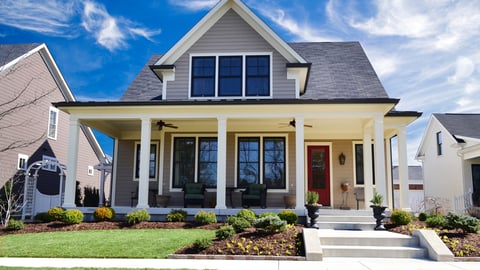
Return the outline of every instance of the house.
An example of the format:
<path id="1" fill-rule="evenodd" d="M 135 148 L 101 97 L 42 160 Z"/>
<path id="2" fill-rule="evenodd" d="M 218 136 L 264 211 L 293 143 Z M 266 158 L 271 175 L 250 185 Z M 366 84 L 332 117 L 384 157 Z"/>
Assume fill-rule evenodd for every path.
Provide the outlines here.
<path id="1" fill-rule="evenodd" d="M 67 113 L 63 112 L 52 106 L 52 102 L 65 101 L 76 101 L 58 68 L 53 58 L 45 44 L 5 44 L 0 46 L 0 168 L 1 175 L 0 182 L 2 187 L 7 180 L 14 178 L 23 185 L 25 175 L 30 175 L 24 188 L 19 188 L 25 192 L 23 198 L 26 204 L 23 210 L 23 217 L 28 216 L 32 217 L 39 212 L 46 212 L 50 207 L 62 205 L 61 197 L 63 193 L 62 172 L 68 174 L 72 168 L 65 168 L 68 158 L 69 129 L 70 117 Z M 79 150 L 74 181 L 78 181 L 80 189 L 86 186 L 99 187 L 101 175 L 94 167 L 100 163 L 104 163 L 106 157 L 89 127 L 79 126 L 81 130 L 78 140 Z"/>
<path id="2" fill-rule="evenodd" d="M 425 198 L 429 199 L 430 203 L 437 204 L 443 212 L 454 211 L 460 213 L 465 211 L 474 206 L 480 206 L 480 114 L 468 114 L 436 113 L 431 116 L 428 124 L 425 130 L 415 158 L 422 162 L 424 170 L 424 180 Z M 429 209 L 436 206 L 430 205 Z"/>
<path id="3" fill-rule="evenodd" d="M 91 127 L 115 139 L 112 191 L 112 204 L 119 213 L 136 208 L 150 208 L 150 213 L 167 213 L 170 208 L 184 207 L 182 187 L 189 182 L 205 183 L 207 189 L 205 205 L 220 213 L 229 213 L 232 208 L 241 206 L 240 191 L 252 183 L 262 183 L 267 185 L 267 209 L 285 209 L 284 198 L 293 198 L 293 207 L 299 214 L 304 215 L 305 194 L 308 189 L 320 193 L 320 203 L 327 207 L 338 208 L 346 202 L 353 208 L 355 204 L 353 189 L 343 193 L 341 183 L 349 183 L 349 187 L 364 186 L 366 202 L 373 196 L 374 188 L 391 200 L 391 175 L 387 177 L 390 145 L 388 138 L 397 135 L 399 139 L 400 189 L 408 189 L 406 127 L 421 114 L 395 110 L 398 99 L 390 98 L 383 87 L 359 42 L 286 43 L 240 0 L 222 0 L 185 35 L 164 54 L 153 55 L 119 101 L 105 102 L 59 102 L 54 106 L 70 115 L 70 134 L 76 135 L 81 124 Z M 64 207 L 74 207 L 74 174 L 68 174 Z M 77 163 L 78 136 L 70 136 L 70 167 Z M 170 200 L 166 209 L 155 207 L 156 195 L 170 196 Z M 402 207 L 408 208 L 408 200 L 403 199 Z M 192 213 L 199 208 L 188 208 Z"/>
<path id="4" fill-rule="evenodd" d="M 413 212 L 418 213 L 424 211 L 424 202 L 425 202 L 423 186 L 423 170 L 422 166 L 417 166 L 410 165 L 408 168 L 408 183 L 409 207 Z M 400 197 L 401 195 L 399 191 L 400 187 L 399 182 L 399 174 L 398 166 L 394 166 L 393 169 L 392 174 L 394 190 L 394 208 L 400 208 Z"/>

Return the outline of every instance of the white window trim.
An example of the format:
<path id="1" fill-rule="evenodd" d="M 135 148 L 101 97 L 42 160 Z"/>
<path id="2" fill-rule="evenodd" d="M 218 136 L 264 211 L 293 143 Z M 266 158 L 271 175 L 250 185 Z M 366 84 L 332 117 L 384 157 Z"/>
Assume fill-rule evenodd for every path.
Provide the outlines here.
<path id="1" fill-rule="evenodd" d="M 214 54 L 210 53 L 191 53 L 189 58 L 189 62 L 188 93 L 189 99 L 200 100 L 223 99 L 271 99 L 273 96 L 273 56 L 272 52 L 251 52 L 247 53 L 233 52 L 231 53 L 218 53 Z M 269 96 L 246 96 L 246 82 L 245 84 L 246 77 L 246 56 L 269 56 L 270 62 L 270 81 Z M 242 96 L 219 96 L 218 93 L 219 63 L 219 56 L 242 56 Z M 192 81 L 192 59 L 195 57 L 215 57 L 215 95 L 207 97 L 193 97 L 191 85 Z"/>
<path id="2" fill-rule="evenodd" d="M 87 169 L 87 175 L 90 176 L 94 176 L 94 170 L 95 172 L 94 167 L 95 166 L 89 165 Z"/>
<path id="3" fill-rule="evenodd" d="M 285 140 L 285 189 L 267 189 L 268 193 L 289 193 L 289 159 L 289 155 L 288 151 L 289 147 L 288 140 L 288 133 L 273 133 L 269 134 L 259 133 L 249 133 L 247 134 L 235 134 L 235 153 L 234 176 L 234 180 L 235 186 L 238 186 L 238 150 L 239 152 L 238 145 L 238 138 L 240 137 L 245 138 L 249 137 L 260 138 L 260 160 L 259 158 L 260 166 L 260 183 L 263 183 L 263 140 L 264 137 L 283 137 Z"/>
<path id="4" fill-rule="evenodd" d="M 155 178 L 149 178 L 149 181 L 152 182 L 157 181 L 157 179 L 159 175 L 159 142 L 157 141 L 153 141 L 149 143 L 151 144 L 149 145 L 156 145 L 156 154 L 155 152 L 156 158 L 156 169 Z M 132 175 L 133 181 L 139 182 L 139 178 L 134 177 L 136 176 L 137 156 L 136 157 L 137 149 L 137 145 L 141 145 L 140 141 L 135 141 L 134 146 L 133 154 L 134 156 L 134 160 L 133 173 Z"/>
<path id="5" fill-rule="evenodd" d="M 17 170 L 26 170 L 28 167 L 28 162 L 29 156 L 24 154 L 18 154 L 17 161 Z M 25 164 L 24 168 L 22 168 L 19 166 L 22 159 L 25 160 L 24 163 Z"/>
<path id="6" fill-rule="evenodd" d="M 48 122 L 47 137 L 50 139 L 56 140 L 57 139 L 58 129 L 58 125 L 59 111 L 57 108 L 50 106 L 49 111 L 48 118 Z M 54 136 L 50 136 L 51 126 L 51 116 L 52 112 L 55 112 L 56 114 L 54 126 L 55 126 L 55 132 Z"/>
<path id="7" fill-rule="evenodd" d="M 357 184 L 357 178 L 356 163 L 356 158 L 355 145 L 359 144 L 363 145 L 363 141 L 352 141 L 352 145 L 353 161 L 353 177 L 354 175 L 353 181 L 354 187 L 363 187 L 366 185 L 362 184 Z M 373 187 L 376 187 L 375 183 L 374 185 L 373 183 Z M 373 141 L 372 143 L 372 147 L 374 145 Z M 373 151 L 372 154 L 373 155 L 374 155 Z M 372 173 L 374 173 L 373 171 Z M 364 180 L 365 182 L 365 179 Z"/>
<path id="8" fill-rule="evenodd" d="M 198 156 L 199 152 L 198 147 L 198 143 L 200 138 L 216 138 L 218 143 L 218 137 L 216 133 L 207 133 L 203 134 L 172 134 L 171 139 L 171 157 L 170 172 L 169 191 L 172 192 L 179 192 L 183 190 L 180 188 L 173 188 L 174 156 L 174 146 L 175 138 L 185 138 L 189 137 L 191 138 L 195 138 L 195 163 L 194 178 L 194 182 L 197 183 L 198 181 Z M 216 191 L 216 188 L 207 188 L 207 191 Z M 218 159 L 217 162 L 218 165 Z M 217 178 L 218 181 L 218 175 Z"/>
<path id="9" fill-rule="evenodd" d="M 42 165 L 42 170 L 54 172 L 58 171 L 57 170 L 58 160 L 54 157 L 48 156 L 43 154 L 42 161 L 47 161 L 47 164 L 43 166 Z"/>

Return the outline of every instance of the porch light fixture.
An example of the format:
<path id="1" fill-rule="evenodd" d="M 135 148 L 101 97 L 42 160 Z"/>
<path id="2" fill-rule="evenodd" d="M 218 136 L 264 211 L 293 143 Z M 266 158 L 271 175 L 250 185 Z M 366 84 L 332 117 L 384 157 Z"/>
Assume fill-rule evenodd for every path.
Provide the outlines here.
<path id="1" fill-rule="evenodd" d="M 343 155 L 343 151 L 339 156 L 338 159 L 339 157 L 339 161 L 340 165 L 344 165 L 345 163 L 346 158 L 344 154 Z"/>

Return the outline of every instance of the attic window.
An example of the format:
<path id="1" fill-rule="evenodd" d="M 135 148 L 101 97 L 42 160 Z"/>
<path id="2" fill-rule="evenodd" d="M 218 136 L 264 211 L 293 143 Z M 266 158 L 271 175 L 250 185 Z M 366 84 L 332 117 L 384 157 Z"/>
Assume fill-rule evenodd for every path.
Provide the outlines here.
<path id="1" fill-rule="evenodd" d="M 436 133 L 437 152 L 437 155 L 440 156 L 442 155 L 442 145 L 443 143 L 442 134 L 440 131 Z"/>
<path id="2" fill-rule="evenodd" d="M 266 54 L 224 55 L 213 56 L 205 55 L 191 56 L 191 73 L 190 96 L 193 98 L 213 98 L 217 97 L 228 98 L 248 98 L 271 97 L 271 53 Z"/>

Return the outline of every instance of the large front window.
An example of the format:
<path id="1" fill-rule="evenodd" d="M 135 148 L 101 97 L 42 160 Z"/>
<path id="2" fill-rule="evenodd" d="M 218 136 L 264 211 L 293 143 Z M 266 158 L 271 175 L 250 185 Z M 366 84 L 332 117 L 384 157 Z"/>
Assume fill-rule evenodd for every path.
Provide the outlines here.
<path id="1" fill-rule="evenodd" d="M 174 137 L 173 166 L 173 188 L 182 188 L 185 183 L 191 183 L 196 182 L 203 183 L 208 187 L 212 188 L 216 187 L 217 179 L 217 138 L 209 137 Z"/>
<path id="2" fill-rule="evenodd" d="M 238 137 L 238 143 L 237 160 L 238 164 L 237 177 L 237 183 L 239 187 L 245 187 L 251 183 L 265 183 L 269 189 L 286 189 L 286 145 L 284 137 Z"/>
<path id="3" fill-rule="evenodd" d="M 158 145 L 159 144 L 155 143 L 150 145 L 149 162 L 149 179 L 154 180 L 156 179 L 157 163 L 157 151 Z M 141 144 L 136 142 L 135 147 L 135 179 L 137 180 L 139 179 L 140 169 L 140 162 L 141 164 L 140 156 L 140 152 Z"/>
<path id="4" fill-rule="evenodd" d="M 356 144 L 354 145 L 355 151 L 355 185 L 364 185 L 365 181 L 364 176 L 364 161 L 363 148 L 363 144 Z M 376 171 L 375 170 L 374 161 L 374 146 L 372 143 L 372 172 Z M 373 179 L 372 180 L 374 185 L 375 183 L 375 175 L 374 173 L 372 175 Z"/>
<path id="5" fill-rule="evenodd" d="M 194 98 L 229 97 L 233 98 L 266 97 L 271 97 L 271 54 L 261 54 L 259 55 L 237 55 L 203 56 L 192 56 L 191 61 L 191 91 L 190 96 Z"/>

